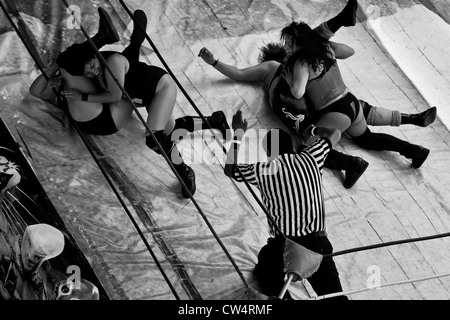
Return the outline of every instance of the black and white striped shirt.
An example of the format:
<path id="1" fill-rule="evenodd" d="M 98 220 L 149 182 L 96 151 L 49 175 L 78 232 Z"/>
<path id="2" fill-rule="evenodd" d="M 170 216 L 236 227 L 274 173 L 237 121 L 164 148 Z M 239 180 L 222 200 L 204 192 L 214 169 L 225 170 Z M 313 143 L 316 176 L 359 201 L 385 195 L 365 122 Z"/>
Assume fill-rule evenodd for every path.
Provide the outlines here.
<path id="1" fill-rule="evenodd" d="M 286 236 L 301 237 L 313 232 L 325 231 L 325 223 L 324 200 L 322 186 L 322 176 L 325 159 L 332 147 L 331 142 L 326 138 L 320 138 L 311 146 L 303 150 L 298 154 L 293 153 L 281 155 L 268 163 L 242 164 L 237 165 L 246 179 L 260 190 L 263 202 L 274 221 Z M 239 182 L 243 181 L 235 165 L 233 172 L 233 178 Z M 269 221 L 270 230 L 273 235 L 277 234 Z"/>

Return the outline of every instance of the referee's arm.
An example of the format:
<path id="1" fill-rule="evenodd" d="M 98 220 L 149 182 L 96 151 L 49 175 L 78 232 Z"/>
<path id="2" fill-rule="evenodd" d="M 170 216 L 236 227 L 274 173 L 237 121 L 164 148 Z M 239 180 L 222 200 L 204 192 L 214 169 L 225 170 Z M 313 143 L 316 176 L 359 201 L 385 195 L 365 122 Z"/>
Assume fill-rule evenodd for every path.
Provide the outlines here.
<path id="1" fill-rule="evenodd" d="M 231 178 L 233 177 L 233 171 L 234 167 L 237 162 L 237 159 L 241 142 L 247 128 L 247 122 L 242 116 L 242 111 L 240 110 L 233 116 L 232 123 L 232 127 L 234 131 L 234 136 L 229 149 L 227 153 L 227 159 L 225 164 L 224 171 L 225 175 Z"/>

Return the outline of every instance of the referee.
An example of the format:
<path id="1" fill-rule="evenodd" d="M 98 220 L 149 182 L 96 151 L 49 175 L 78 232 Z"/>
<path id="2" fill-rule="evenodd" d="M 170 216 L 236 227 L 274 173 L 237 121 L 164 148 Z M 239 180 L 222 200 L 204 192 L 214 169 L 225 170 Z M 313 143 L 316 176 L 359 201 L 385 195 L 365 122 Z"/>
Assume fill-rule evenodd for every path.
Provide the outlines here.
<path id="1" fill-rule="evenodd" d="M 270 161 L 251 164 L 237 164 L 237 158 L 240 144 L 247 128 L 247 121 L 243 119 L 242 112 L 238 111 L 233 117 L 232 124 L 234 135 L 224 170 L 226 175 L 240 182 L 244 181 L 236 168 L 238 167 L 247 181 L 258 188 L 269 215 L 286 237 L 308 249 L 323 255 L 332 253 L 333 248 L 327 237 L 325 223 L 325 217 L 324 198 L 322 188 L 322 174 L 325 160 L 333 145 L 340 140 L 341 134 L 337 129 L 309 126 L 304 133 L 305 139 L 317 135 L 319 139 L 312 145 L 305 148 L 298 153 L 293 151 L 293 144 L 290 134 L 280 129 L 271 130 L 264 139 L 263 144 Z M 283 257 L 285 240 L 283 236 L 277 234 L 269 219 L 270 232 L 272 236 L 258 254 L 258 262 L 254 270 L 254 274 L 263 293 L 268 296 L 278 296 L 283 288 L 284 284 L 284 261 Z M 323 259 L 319 268 L 308 280 L 317 295 L 343 292 L 334 260 L 330 257 Z M 348 299 L 342 296 L 335 299 Z M 286 297 L 290 298 L 287 292 Z"/>

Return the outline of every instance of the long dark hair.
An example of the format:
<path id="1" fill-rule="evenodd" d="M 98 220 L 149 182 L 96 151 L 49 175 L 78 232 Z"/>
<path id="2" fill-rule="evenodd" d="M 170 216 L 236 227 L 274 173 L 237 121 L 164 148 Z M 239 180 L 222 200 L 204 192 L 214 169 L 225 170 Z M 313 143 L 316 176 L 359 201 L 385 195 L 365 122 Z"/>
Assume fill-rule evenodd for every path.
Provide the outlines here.
<path id="1" fill-rule="evenodd" d="M 272 42 L 261 48 L 260 49 L 260 54 L 258 57 L 258 62 L 261 63 L 268 61 L 276 61 L 282 64 L 286 56 L 286 52 L 282 44 L 280 43 L 274 43 Z"/>
<path id="2" fill-rule="evenodd" d="M 316 73 L 322 65 L 334 62 L 334 59 L 329 41 L 322 38 L 315 32 L 304 22 L 292 22 L 290 25 L 282 29 L 281 34 L 281 38 L 284 42 L 286 40 L 286 36 L 290 36 L 293 43 L 301 48 L 287 59 L 286 64 L 286 68 L 291 71 L 298 60 L 306 62 Z"/>
<path id="3" fill-rule="evenodd" d="M 95 53 L 89 48 L 82 44 L 74 44 L 68 48 L 64 51 L 57 57 L 56 62 L 60 68 L 64 69 L 69 73 L 74 76 L 84 76 L 84 65 L 91 59 L 96 57 Z"/>

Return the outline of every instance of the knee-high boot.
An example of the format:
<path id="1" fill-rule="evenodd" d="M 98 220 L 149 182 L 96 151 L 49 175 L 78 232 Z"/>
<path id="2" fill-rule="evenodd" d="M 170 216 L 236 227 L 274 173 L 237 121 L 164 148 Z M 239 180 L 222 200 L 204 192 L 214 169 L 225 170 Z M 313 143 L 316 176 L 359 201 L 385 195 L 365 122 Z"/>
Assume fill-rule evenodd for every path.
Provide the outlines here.
<path id="1" fill-rule="evenodd" d="M 325 160 L 324 167 L 337 171 L 345 171 L 345 180 L 343 184 L 345 188 L 351 188 L 357 181 L 368 167 L 369 163 L 359 157 L 356 157 L 345 154 L 332 149 Z"/>
<path id="2" fill-rule="evenodd" d="M 164 132 L 165 131 L 161 130 L 153 133 L 156 139 L 157 139 L 163 150 L 171 160 L 172 163 L 186 186 L 189 190 L 190 194 L 194 195 L 196 190 L 195 175 L 194 171 L 189 166 L 185 164 L 179 151 L 177 147 L 171 140 Z M 149 134 L 146 138 L 146 145 L 151 149 L 157 153 L 162 154 L 156 143 Z M 189 198 L 190 196 L 188 192 L 182 187 L 182 193 L 185 198 Z"/>
<path id="3" fill-rule="evenodd" d="M 217 111 L 208 116 L 204 119 L 209 123 L 209 127 L 206 122 L 204 122 L 202 118 L 197 116 L 187 116 L 180 118 L 176 119 L 174 131 L 178 129 L 184 129 L 188 131 L 188 132 L 192 132 L 202 130 L 208 130 L 210 125 L 211 129 L 216 129 L 221 132 L 224 139 L 228 138 L 227 137 L 227 132 L 230 128 L 227 121 L 226 117 L 223 111 Z"/>
<path id="4" fill-rule="evenodd" d="M 122 51 L 122 55 L 123 55 L 131 62 L 139 61 L 140 50 L 142 44 L 145 39 L 145 31 L 147 27 L 147 18 L 145 12 L 139 9 L 138 9 L 133 13 L 134 21 L 134 25 L 132 33 L 130 37 L 130 42 L 128 46 Z"/>
<path id="5" fill-rule="evenodd" d="M 412 164 L 415 168 L 419 168 L 424 162 L 427 158 L 431 150 L 425 148 L 418 145 L 412 144 L 406 141 L 402 140 L 390 135 L 381 133 L 372 133 L 368 127 L 365 133 L 358 137 L 354 137 L 353 139 L 357 144 L 366 149 L 372 150 L 383 151 L 383 150 L 390 151 L 394 151 L 398 152 L 405 157 L 412 160 Z"/>
<path id="6" fill-rule="evenodd" d="M 414 114 L 407 114 L 401 113 L 401 124 L 410 124 L 423 127 L 426 127 L 435 121 L 437 114 L 437 109 L 436 107 L 432 107 L 425 111 L 420 113 Z"/>
<path id="7" fill-rule="evenodd" d="M 329 28 L 331 32 L 335 33 L 343 26 L 354 26 L 356 23 L 356 13 L 357 7 L 358 5 L 357 0 L 349 0 L 347 4 L 341 12 L 336 16 L 327 21 L 328 28 Z"/>
<path id="8" fill-rule="evenodd" d="M 119 36 L 110 17 L 106 11 L 102 8 L 98 8 L 99 18 L 99 26 L 97 34 L 92 37 L 91 39 L 97 48 L 98 49 L 105 45 L 114 43 L 120 40 Z"/>

